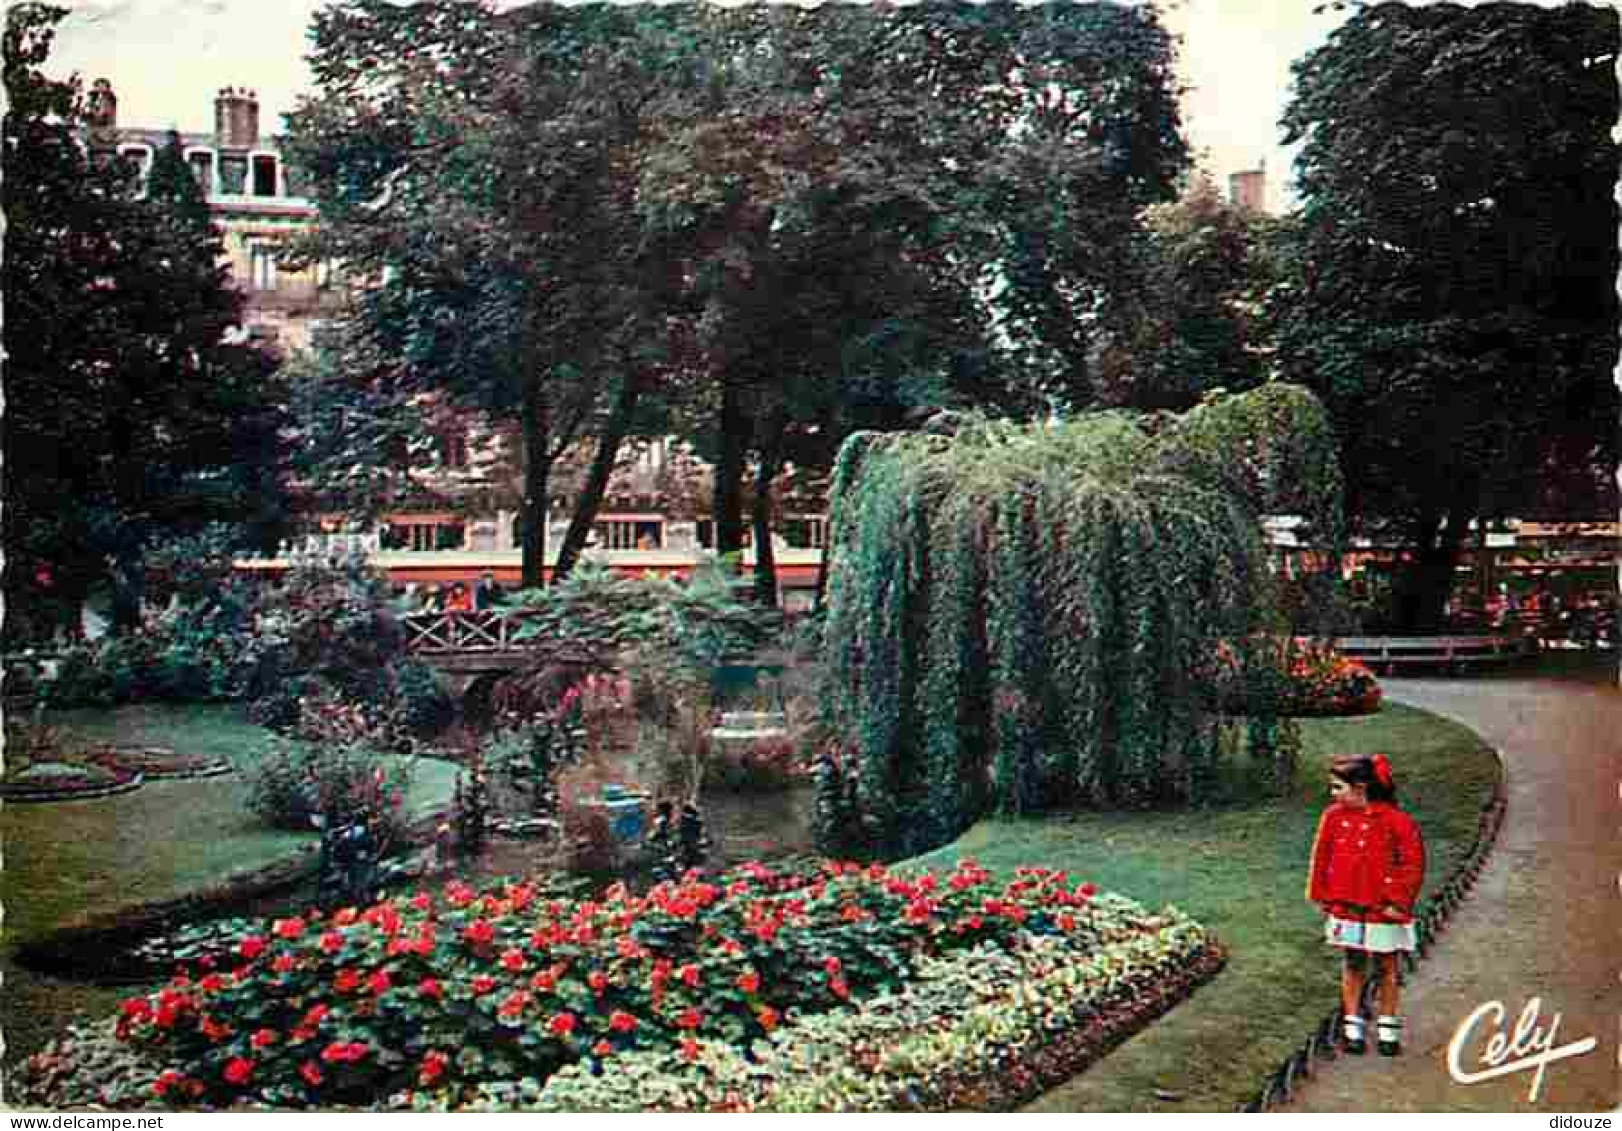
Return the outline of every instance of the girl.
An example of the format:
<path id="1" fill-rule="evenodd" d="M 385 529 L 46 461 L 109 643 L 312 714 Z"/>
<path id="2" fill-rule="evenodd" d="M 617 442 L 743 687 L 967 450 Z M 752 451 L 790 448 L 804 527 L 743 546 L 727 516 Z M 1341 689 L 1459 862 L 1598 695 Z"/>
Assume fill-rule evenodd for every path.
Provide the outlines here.
<path id="1" fill-rule="evenodd" d="M 1359 1006 L 1371 956 L 1378 969 L 1378 1046 L 1380 1054 L 1393 1057 L 1399 1053 L 1402 1021 L 1398 1013 L 1398 954 L 1416 949 L 1413 910 L 1424 876 L 1424 847 L 1416 823 L 1395 804 L 1395 784 L 1385 755 L 1338 757 L 1332 762 L 1329 781 L 1332 801 L 1321 817 L 1312 852 L 1306 896 L 1326 913 L 1326 941 L 1344 950 L 1341 994 L 1345 1048 L 1356 1055 L 1365 1052 L 1365 1023 Z"/>

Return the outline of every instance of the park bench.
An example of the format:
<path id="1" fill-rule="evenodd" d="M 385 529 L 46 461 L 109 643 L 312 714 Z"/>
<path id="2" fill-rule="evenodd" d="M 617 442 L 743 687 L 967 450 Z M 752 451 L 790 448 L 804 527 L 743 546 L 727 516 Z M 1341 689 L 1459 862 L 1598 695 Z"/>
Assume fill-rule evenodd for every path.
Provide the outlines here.
<path id="1" fill-rule="evenodd" d="M 1337 648 L 1343 655 L 1361 662 L 1382 674 L 1392 674 L 1403 668 L 1438 667 L 1453 671 L 1490 664 L 1503 663 L 1535 654 L 1537 647 L 1537 638 L 1511 634 L 1457 635 L 1414 637 L 1344 637 L 1337 642 Z"/>

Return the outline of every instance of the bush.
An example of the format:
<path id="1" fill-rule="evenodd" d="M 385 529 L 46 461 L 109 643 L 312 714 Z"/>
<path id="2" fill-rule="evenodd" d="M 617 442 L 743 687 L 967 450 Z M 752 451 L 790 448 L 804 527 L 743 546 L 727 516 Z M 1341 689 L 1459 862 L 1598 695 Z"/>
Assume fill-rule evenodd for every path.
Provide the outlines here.
<path id="1" fill-rule="evenodd" d="M 480 894 L 453 882 L 438 899 L 426 893 L 326 920 L 288 918 L 243 934 L 234 950 L 235 976 L 180 977 L 160 991 L 126 1001 L 117 1032 L 163 1064 L 153 1088 L 161 1095 L 224 1102 L 246 1097 L 287 1106 L 374 1102 L 403 1088 L 427 1088 L 452 1105 L 489 1087 L 529 1078 L 542 1083 L 567 1064 L 591 1067 L 639 1050 L 685 1052 L 697 1041 L 720 1041 L 742 1050 L 796 1018 L 837 1011 L 910 980 L 927 959 L 987 946 L 1018 954 L 1033 936 L 1059 938 L 1084 951 L 1155 928 L 1135 905 L 1071 883 L 1062 873 L 1023 868 L 1005 885 L 968 860 L 947 876 L 894 874 L 881 867 L 826 865 L 781 874 L 752 863 L 711 883 L 661 884 L 639 897 L 618 884 L 599 898 L 581 901 L 541 898 L 535 887 L 509 884 Z"/>
<path id="2" fill-rule="evenodd" d="M 396 665 L 394 671 L 394 693 L 395 713 L 400 725 L 415 734 L 434 734 L 449 726 L 457 718 L 457 702 L 447 684 L 431 666 L 414 659 L 406 659 Z"/>

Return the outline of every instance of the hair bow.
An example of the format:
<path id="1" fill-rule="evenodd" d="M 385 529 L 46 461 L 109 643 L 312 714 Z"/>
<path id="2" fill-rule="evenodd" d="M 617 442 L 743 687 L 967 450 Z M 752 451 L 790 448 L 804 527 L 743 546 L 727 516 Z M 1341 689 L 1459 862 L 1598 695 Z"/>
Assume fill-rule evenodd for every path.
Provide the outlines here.
<path id="1" fill-rule="evenodd" d="M 1390 763 L 1384 754 L 1375 754 L 1372 760 L 1374 775 L 1381 785 L 1388 789 L 1393 788 L 1393 778 Z"/>

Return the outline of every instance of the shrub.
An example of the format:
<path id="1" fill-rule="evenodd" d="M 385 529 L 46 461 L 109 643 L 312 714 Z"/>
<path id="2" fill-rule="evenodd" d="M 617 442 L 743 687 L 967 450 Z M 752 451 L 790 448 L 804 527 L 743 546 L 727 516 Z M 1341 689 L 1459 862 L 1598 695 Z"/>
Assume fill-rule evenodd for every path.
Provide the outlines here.
<path id="1" fill-rule="evenodd" d="M 405 841 L 404 800 L 412 779 L 412 760 L 386 752 L 386 734 L 371 726 L 359 708 L 329 699 L 302 701 L 298 737 L 284 737 L 247 769 L 249 808 L 272 827 L 303 831 L 315 826 L 317 817 L 327 828 L 362 822 L 371 824 L 378 849 L 384 853 Z"/>
<path id="2" fill-rule="evenodd" d="M 414 659 L 406 659 L 395 665 L 394 672 L 394 700 L 397 718 L 401 726 L 415 734 L 430 734 L 438 732 L 449 726 L 457 716 L 456 700 L 447 684 L 431 666 Z"/>
<path id="3" fill-rule="evenodd" d="M 599 1065 L 638 1050 L 684 1050 L 689 1042 L 718 1040 L 742 1049 L 798 1017 L 837 1011 L 908 981 L 928 958 L 990 945 L 1014 954 L 1033 936 L 1063 937 L 1084 951 L 1152 929 L 1136 906 L 1050 871 L 1023 868 L 1002 885 L 970 860 L 945 877 L 832 864 L 782 874 L 750 864 L 711 883 L 660 884 L 641 897 L 618 885 L 594 900 L 544 899 L 533 886 L 508 884 L 480 894 L 453 881 L 439 899 L 427 893 L 322 920 L 297 918 L 270 923 L 239 938 L 229 972 L 177 978 L 160 991 L 126 1001 L 117 1032 L 122 1039 L 149 1051 L 163 1066 L 153 1086 L 160 1093 L 219 1102 L 248 1097 L 288 1106 L 372 1101 L 404 1088 L 431 1088 L 453 1104 L 487 1086 L 531 1077 L 541 1083 L 567 1064 Z"/>

